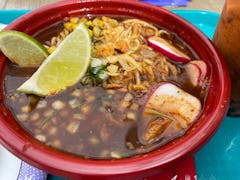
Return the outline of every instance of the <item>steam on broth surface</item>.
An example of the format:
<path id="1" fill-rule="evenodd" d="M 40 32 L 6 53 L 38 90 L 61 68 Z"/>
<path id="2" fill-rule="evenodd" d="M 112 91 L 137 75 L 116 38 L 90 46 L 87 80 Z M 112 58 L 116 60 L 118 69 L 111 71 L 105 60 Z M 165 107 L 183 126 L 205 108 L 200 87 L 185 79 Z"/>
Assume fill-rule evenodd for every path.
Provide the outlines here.
<path id="1" fill-rule="evenodd" d="M 21 94 L 15 90 L 32 75 L 36 68 L 23 68 L 9 63 L 5 73 L 5 103 L 19 124 L 37 139 L 48 145 L 67 152 L 87 158 L 100 159 L 107 159 L 128 157 L 148 152 L 163 145 L 171 140 L 184 134 L 191 124 L 186 127 L 178 126 L 178 134 L 164 139 L 158 139 L 157 135 L 153 137 L 154 143 L 143 143 L 139 141 L 139 129 L 147 129 L 138 127 L 143 125 L 141 122 L 142 114 L 147 101 L 155 89 L 163 82 L 170 82 L 177 85 L 182 89 L 196 97 L 204 104 L 204 100 L 206 93 L 209 78 L 207 78 L 200 84 L 192 84 L 189 75 L 185 69 L 185 65 L 181 63 L 173 62 L 148 46 L 147 41 L 148 37 L 157 36 L 166 40 L 172 45 L 180 50 L 192 60 L 197 59 L 197 55 L 183 42 L 175 34 L 138 19 L 118 19 L 103 16 L 91 18 L 84 17 L 80 18 L 75 17 L 71 18 L 66 18 L 64 22 L 47 29 L 36 35 L 36 38 L 41 40 L 46 46 L 51 54 L 66 36 L 74 30 L 80 22 L 84 22 L 88 26 L 93 45 L 92 61 L 88 71 L 79 83 L 55 95 L 42 98 L 32 95 Z M 55 33 L 49 33 L 49 31 L 57 27 L 58 29 Z M 144 134 L 150 132 L 140 132 Z"/>

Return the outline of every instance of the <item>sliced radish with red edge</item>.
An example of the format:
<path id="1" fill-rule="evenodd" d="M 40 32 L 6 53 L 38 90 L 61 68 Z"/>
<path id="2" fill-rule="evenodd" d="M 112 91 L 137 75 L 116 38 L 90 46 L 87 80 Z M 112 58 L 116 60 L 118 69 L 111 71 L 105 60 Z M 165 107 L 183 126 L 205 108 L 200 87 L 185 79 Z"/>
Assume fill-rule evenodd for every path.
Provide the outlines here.
<path id="1" fill-rule="evenodd" d="M 154 36 L 150 37 L 149 37 L 147 41 L 149 45 L 149 46 L 158 51 L 163 55 L 167 57 L 168 58 L 173 61 L 182 63 L 186 63 L 190 61 L 190 58 L 185 54 L 172 45 L 166 40 L 160 37 Z"/>
<path id="2" fill-rule="evenodd" d="M 193 60 L 195 61 L 191 61 L 191 63 L 195 64 L 200 68 L 202 73 L 201 76 L 202 80 L 203 80 L 210 75 L 210 67 L 209 66 L 205 61 L 201 60 Z"/>
<path id="3" fill-rule="evenodd" d="M 191 83 L 192 83 L 193 86 L 201 86 L 205 80 L 210 74 L 210 68 L 206 62 L 202 60 L 193 60 L 195 61 L 191 61 L 183 66 L 186 72 L 187 73 Z"/>
<path id="4" fill-rule="evenodd" d="M 201 84 L 201 80 L 202 72 L 198 65 L 195 64 L 190 62 L 190 63 L 185 64 L 184 67 L 185 70 L 191 83 L 193 86 L 197 86 Z"/>
<path id="5" fill-rule="evenodd" d="M 185 133 L 185 132 L 199 115 L 202 109 L 202 106 L 200 100 L 194 96 L 186 92 L 177 86 L 169 82 L 161 83 L 149 97 L 144 107 L 141 122 L 141 126 L 139 126 L 138 135 L 140 142 L 144 144 L 151 144 L 156 142 L 160 143 L 165 143 L 175 138 L 180 136 Z"/>

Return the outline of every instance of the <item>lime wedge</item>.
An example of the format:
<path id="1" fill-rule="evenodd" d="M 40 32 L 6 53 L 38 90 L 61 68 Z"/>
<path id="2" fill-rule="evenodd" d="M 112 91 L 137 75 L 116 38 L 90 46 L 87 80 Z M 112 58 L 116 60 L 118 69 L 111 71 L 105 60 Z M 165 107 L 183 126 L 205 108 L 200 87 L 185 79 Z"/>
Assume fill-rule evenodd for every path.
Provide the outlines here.
<path id="1" fill-rule="evenodd" d="M 46 49 L 42 44 L 32 37 L 22 32 L 20 32 L 12 30 L 3 30 L 5 31 L 0 31 L 0 48 L 4 55 L 11 61 L 21 66 L 38 66 L 45 60 L 48 55 L 48 53 Z"/>
<path id="2" fill-rule="evenodd" d="M 91 54 L 91 40 L 88 29 L 84 24 L 80 24 L 77 29 L 76 29 L 64 39 L 54 52 L 50 55 L 47 58 L 38 69 L 32 76 L 32 77 L 20 86 L 17 90 L 24 93 L 29 94 L 34 94 L 40 96 L 44 96 L 51 95 L 55 94 L 61 90 L 65 89 L 79 81 L 86 72 L 90 62 Z"/>

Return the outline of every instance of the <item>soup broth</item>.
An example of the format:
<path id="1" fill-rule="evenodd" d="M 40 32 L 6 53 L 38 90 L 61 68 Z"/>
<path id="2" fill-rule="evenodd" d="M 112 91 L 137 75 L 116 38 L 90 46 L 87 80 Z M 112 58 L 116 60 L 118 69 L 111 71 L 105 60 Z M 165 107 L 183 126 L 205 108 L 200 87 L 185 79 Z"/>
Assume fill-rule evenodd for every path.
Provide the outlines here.
<path id="1" fill-rule="evenodd" d="M 186 128 L 179 127 L 179 132 L 177 136 L 166 138 L 168 139 L 159 140 L 152 144 L 143 144 L 139 141 L 138 132 L 143 109 L 149 96 L 156 87 L 163 82 L 172 82 L 187 92 L 198 98 L 203 105 L 207 91 L 208 81 L 207 78 L 201 86 L 193 86 L 190 82 L 189 78 L 185 71 L 183 64 L 174 62 L 159 53 L 147 45 L 146 38 L 157 33 L 187 55 L 193 60 L 198 58 L 194 51 L 179 38 L 174 34 L 166 30 L 147 23 L 143 21 L 130 19 L 115 19 L 107 17 L 84 18 L 66 18 L 63 22 L 41 32 L 36 34 L 36 38 L 42 41 L 51 53 L 70 32 L 74 30 L 76 24 L 83 22 L 87 25 L 92 36 L 93 48 L 93 59 L 88 71 L 81 81 L 73 86 L 55 95 L 44 97 L 38 97 L 34 95 L 25 95 L 15 90 L 36 71 L 36 68 L 25 68 L 9 63 L 6 69 L 4 83 L 5 99 L 5 103 L 12 113 L 17 122 L 33 136 L 40 141 L 50 146 L 85 158 L 102 159 L 111 159 L 128 157 L 148 152 L 161 146 L 175 138 L 183 135 L 190 126 Z M 56 30 L 54 38 L 49 36 L 49 31 L 57 27 L 61 29 Z M 102 61 L 99 66 L 99 59 Z M 123 60 L 130 60 L 127 62 Z"/>

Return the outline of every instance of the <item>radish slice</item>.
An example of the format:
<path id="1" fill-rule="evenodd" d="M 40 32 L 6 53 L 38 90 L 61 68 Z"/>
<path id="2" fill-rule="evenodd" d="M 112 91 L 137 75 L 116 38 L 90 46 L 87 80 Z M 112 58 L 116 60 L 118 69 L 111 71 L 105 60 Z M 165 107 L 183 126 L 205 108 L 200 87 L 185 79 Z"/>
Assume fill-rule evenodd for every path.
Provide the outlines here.
<path id="1" fill-rule="evenodd" d="M 184 65 L 185 70 L 188 75 L 190 80 L 194 87 L 195 86 L 201 86 L 204 82 L 206 78 L 210 75 L 210 69 L 208 65 L 205 61 L 201 60 L 194 60 Z"/>
<path id="2" fill-rule="evenodd" d="M 201 111 L 202 107 L 200 100 L 171 83 L 166 82 L 161 84 L 151 95 L 148 100 L 144 108 L 140 125 L 138 129 L 138 138 L 142 144 L 151 144 L 157 142 L 160 144 L 164 144 L 169 141 L 184 134 L 190 126 L 199 115 Z"/>
<path id="3" fill-rule="evenodd" d="M 190 62 L 193 64 L 196 64 L 201 70 L 202 74 L 201 72 L 201 81 L 203 82 L 206 78 L 207 77 L 210 75 L 210 68 L 206 62 L 202 60 L 195 60 Z"/>
<path id="4" fill-rule="evenodd" d="M 186 63 L 190 61 L 190 58 L 185 54 L 179 50 L 175 47 L 171 45 L 168 41 L 160 37 L 154 36 L 150 37 L 149 37 L 147 41 L 150 46 L 161 53 L 168 58 L 173 61 L 177 62 Z"/>
<path id="5" fill-rule="evenodd" d="M 197 86 L 201 84 L 202 71 L 201 70 L 198 65 L 190 62 L 190 63 L 185 64 L 184 67 L 185 70 L 188 76 L 190 81 L 193 86 Z"/>

